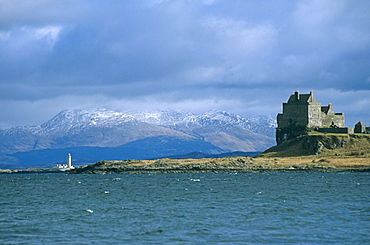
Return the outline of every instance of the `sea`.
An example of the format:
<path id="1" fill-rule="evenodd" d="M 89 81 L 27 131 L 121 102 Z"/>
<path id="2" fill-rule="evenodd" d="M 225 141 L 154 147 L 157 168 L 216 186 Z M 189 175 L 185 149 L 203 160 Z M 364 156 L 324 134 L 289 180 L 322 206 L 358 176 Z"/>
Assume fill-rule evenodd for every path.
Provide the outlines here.
<path id="1" fill-rule="evenodd" d="M 0 244 L 370 244 L 370 173 L 203 173 L 145 174 L 72 175 L 61 173 L 6 174 L 0 174 Z"/>

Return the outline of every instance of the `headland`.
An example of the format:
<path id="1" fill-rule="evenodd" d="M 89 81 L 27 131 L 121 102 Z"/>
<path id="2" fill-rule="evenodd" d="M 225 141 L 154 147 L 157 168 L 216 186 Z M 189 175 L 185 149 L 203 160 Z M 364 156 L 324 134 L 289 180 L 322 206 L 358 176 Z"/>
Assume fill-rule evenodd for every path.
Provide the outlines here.
<path id="1" fill-rule="evenodd" d="M 229 157 L 231 158 L 207 159 L 170 159 L 148 160 L 135 160 L 113 161 L 100 161 L 94 164 L 89 165 L 77 168 L 67 172 L 70 174 L 103 174 L 146 173 L 237 173 L 273 172 L 370 172 L 370 158 L 357 157 L 343 158 L 308 158 L 301 157 L 279 158 L 261 158 L 239 157 Z"/>
<path id="2" fill-rule="evenodd" d="M 330 134 L 315 132 L 314 132 L 288 140 L 276 146 L 270 148 L 255 157 L 233 157 L 213 158 L 191 159 L 171 159 L 167 158 L 154 160 L 134 160 L 130 159 L 119 161 L 100 161 L 93 164 L 83 166 L 67 171 L 68 174 L 113 174 L 136 173 L 215 173 L 229 172 L 231 173 L 240 172 L 370 172 L 370 134 Z M 3 173 L 48 173 L 56 171 L 41 169 L 31 169 L 27 170 L 2 170 Z"/>
<path id="3" fill-rule="evenodd" d="M 171 173 L 204 172 L 313 172 L 370 171 L 370 134 L 329 134 L 316 132 L 312 132 L 286 141 L 276 146 L 272 147 L 255 157 L 237 157 L 215 158 L 191 159 L 175 159 L 141 160 L 107 161 L 100 161 L 94 164 L 80 167 L 67 172 L 73 174 L 97 174 L 120 173 Z"/>

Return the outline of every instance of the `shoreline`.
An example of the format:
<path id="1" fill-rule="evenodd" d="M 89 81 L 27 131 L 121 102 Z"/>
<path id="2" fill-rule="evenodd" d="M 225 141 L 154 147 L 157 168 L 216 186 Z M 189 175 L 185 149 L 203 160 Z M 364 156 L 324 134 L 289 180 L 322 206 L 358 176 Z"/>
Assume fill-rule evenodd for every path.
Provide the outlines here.
<path id="1" fill-rule="evenodd" d="M 297 172 L 304 173 L 302 172 L 311 173 L 328 173 L 351 172 L 370 172 L 370 167 L 353 167 L 341 168 L 319 167 L 313 168 L 265 168 L 231 169 L 233 168 L 225 169 L 164 169 L 141 169 L 139 168 L 135 169 L 115 171 L 115 170 L 104 171 L 80 172 L 78 173 L 66 171 L 65 172 L 59 171 L 37 170 L 30 170 L 26 169 L 21 171 L 17 170 L 0 170 L 0 175 L 3 174 L 45 174 L 49 173 L 58 174 L 156 174 L 179 173 L 299 173 Z"/>
<path id="2" fill-rule="evenodd" d="M 69 174 L 150 174 L 185 173 L 304 173 L 302 172 L 311 173 L 328 173 L 351 172 L 370 172 L 370 167 L 363 168 L 322 168 L 300 169 L 276 168 L 266 168 L 244 169 L 199 169 L 195 170 L 189 169 L 188 170 L 182 169 L 150 169 L 152 170 L 144 169 L 130 170 L 115 172 L 116 171 L 102 172 L 80 173 L 66 173 Z"/>
<path id="3" fill-rule="evenodd" d="M 14 170 L 0 170 L 0 174 L 49 173 L 84 174 L 128 174 L 151 173 L 267 173 L 282 172 L 286 173 L 299 172 L 370 172 L 370 157 L 330 157 L 306 156 L 304 157 L 280 157 L 275 158 L 253 157 L 236 157 L 214 158 L 192 159 L 169 159 L 167 158 L 155 160 L 134 160 L 112 161 L 100 161 L 93 164 L 78 167 L 72 170 L 63 172 L 55 169 L 38 169 L 34 168 L 30 169 Z"/>
<path id="4" fill-rule="evenodd" d="M 291 158 L 276 158 L 226 157 L 228 158 L 206 159 L 169 159 L 147 160 L 102 161 L 89 165 L 76 168 L 67 172 L 67 174 L 113 174 L 136 173 L 228 173 L 244 173 L 273 172 L 370 172 L 370 158 L 323 158 L 313 157 Z"/>

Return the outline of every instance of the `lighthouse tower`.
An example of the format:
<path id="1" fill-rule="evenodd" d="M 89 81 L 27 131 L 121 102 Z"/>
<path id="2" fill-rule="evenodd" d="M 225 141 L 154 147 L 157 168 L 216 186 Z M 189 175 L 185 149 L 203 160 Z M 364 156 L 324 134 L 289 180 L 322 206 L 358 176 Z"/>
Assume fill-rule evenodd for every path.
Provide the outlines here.
<path id="1" fill-rule="evenodd" d="M 72 158 L 70 153 L 68 153 L 67 162 L 66 164 L 56 164 L 56 166 L 60 171 L 64 171 L 74 169 L 74 167 L 72 165 Z"/>
<path id="2" fill-rule="evenodd" d="M 67 166 L 68 169 L 71 169 L 72 167 L 72 158 L 70 153 L 68 153 Z"/>

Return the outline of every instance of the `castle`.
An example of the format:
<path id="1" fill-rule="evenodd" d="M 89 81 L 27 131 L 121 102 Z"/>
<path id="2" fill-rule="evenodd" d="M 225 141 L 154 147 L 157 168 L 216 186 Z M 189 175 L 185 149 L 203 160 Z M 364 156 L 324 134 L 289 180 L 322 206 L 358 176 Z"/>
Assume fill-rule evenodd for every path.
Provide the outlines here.
<path id="1" fill-rule="evenodd" d="M 344 113 L 334 113 L 331 102 L 326 106 L 321 106 L 321 104 L 315 100 L 312 89 L 309 94 L 300 94 L 297 90 L 290 97 L 287 103 L 283 103 L 283 113 L 279 113 L 277 116 L 276 141 L 279 144 L 289 139 L 305 134 L 310 131 L 315 130 L 320 132 L 329 133 L 367 133 L 370 131 L 369 127 L 365 127 L 363 123 L 359 122 L 354 128 L 344 127 Z"/>

